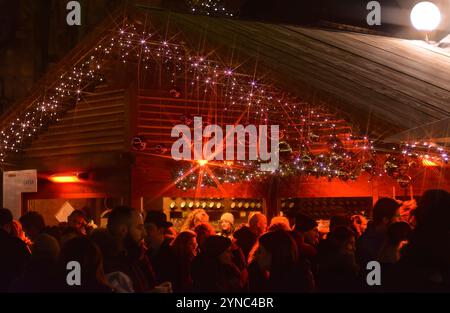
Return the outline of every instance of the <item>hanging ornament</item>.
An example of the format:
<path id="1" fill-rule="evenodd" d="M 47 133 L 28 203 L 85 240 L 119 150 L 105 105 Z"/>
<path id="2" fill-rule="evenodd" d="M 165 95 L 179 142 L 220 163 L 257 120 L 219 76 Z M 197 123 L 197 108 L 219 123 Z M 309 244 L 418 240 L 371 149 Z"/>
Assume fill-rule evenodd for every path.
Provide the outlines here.
<path id="1" fill-rule="evenodd" d="M 369 174 L 373 176 L 375 174 L 376 168 L 377 165 L 375 160 L 373 159 L 366 161 L 362 166 L 362 170 L 363 170 Z"/>
<path id="2" fill-rule="evenodd" d="M 308 153 L 305 153 L 301 156 L 301 160 L 303 164 L 308 165 L 312 163 L 313 159 L 312 155 Z"/>
<path id="3" fill-rule="evenodd" d="M 147 144 L 144 139 L 143 137 L 139 136 L 134 136 L 132 140 L 132 149 L 136 151 L 142 151 L 146 149 Z"/>
<path id="4" fill-rule="evenodd" d="M 338 177 L 343 181 L 345 182 L 346 180 L 347 182 L 350 176 L 350 174 L 348 172 L 344 171 L 340 171 L 338 173 Z"/>
<path id="5" fill-rule="evenodd" d="M 330 161 L 334 163 L 336 163 L 342 160 L 343 158 L 342 154 L 337 154 L 339 153 L 332 152 L 330 155 Z"/>
<path id="6" fill-rule="evenodd" d="M 302 139 L 298 144 L 298 152 L 300 155 L 305 154 L 309 154 L 310 152 L 310 150 L 308 144 L 305 140 Z"/>
<path id="7" fill-rule="evenodd" d="M 417 159 L 413 159 L 412 161 L 411 159 L 408 163 L 408 167 L 411 169 L 419 167 L 418 166 L 418 161 Z"/>
<path id="8" fill-rule="evenodd" d="M 412 178 L 411 177 L 407 175 L 404 175 L 397 178 L 397 182 L 399 183 L 400 187 L 405 188 L 406 188 L 411 184 L 412 180 Z"/>
<path id="9" fill-rule="evenodd" d="M 166 146 L 163 144 L 159 144 L 155 146 L 153 150 L 154 153 L 164 155 L 162 154 L 166 154 L 168 150 Z"/>
<path id="10" fill-rule="evenodd" d="M 388 175 L 395 178 L 399 176 L 398 170 L 399 166 L 399 160 L 395 156 L 389 155 L 385 163 L 384 164 L 384 169 Z"/>
<path id="11" fill-rule="evenodd" d="M 327 144 L 330 150 L 331 151 L 337 153 L 341 153 L 345 150 L 342 141 L 336 136 L 334 136 L 328 140 Z"/>
<path id="12" fill-rule="evenodd" d="M 308 135 L 311 140 L 311 141 L 316 142 L 318 142 L 320 138 L 320 136 L 316 134 L 315 134 L 312 132 L 311 131 Z"/>
<path id="13" fill-rule="evenodd" d="M 293 151 L 289 143 L 283 141 L 279 143 L 279 152 L 280 160 L 284 162 L 286 162 L 292 159 L 293 155 Z"/>
<path id="14" fill-rule="evenodd" d="M 293 150 L 292 149 L 290 145 L 285 141 L 283 141 L 279 143 L 279 149 L 280 153 L 292 153 Z"/>
<path id="15" fill-rule="evenodd" d="M 172 88 L 169 92 L 170 94 L 173 98 L 180 98 L 182 94 L 181 95 L 181 90 L 177 87 Z"/>

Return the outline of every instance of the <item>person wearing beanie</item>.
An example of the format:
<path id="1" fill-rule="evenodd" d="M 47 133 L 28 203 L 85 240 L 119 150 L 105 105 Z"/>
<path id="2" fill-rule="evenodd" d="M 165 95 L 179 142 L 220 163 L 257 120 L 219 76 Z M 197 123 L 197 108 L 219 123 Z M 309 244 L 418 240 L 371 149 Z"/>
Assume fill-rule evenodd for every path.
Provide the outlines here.
<path id="1" fill-rule="evenodd" d="M 203 249 L 200 253 L 194 260 L 192 266 L 192 275 L 194 290 L 196 292 L 206 292 L 210 293 L 225 292 L 238 292 L 242 291 L 243 285 L 241 278 L 241 272 L 233 262 L 232 241 L 228 238 L 215 235 L 206 239 L 204 245 Z"/>
<path id="2" fill-rule="evenodd" d="M 232 239 L 232 236 L 234 232 L 234 218 L 233 214 L 227 212 L 227 213 L 222 214 L 222 215 L 219 221 L 219 226 L 220 228 L 219 235 L 225 237 Z"/>

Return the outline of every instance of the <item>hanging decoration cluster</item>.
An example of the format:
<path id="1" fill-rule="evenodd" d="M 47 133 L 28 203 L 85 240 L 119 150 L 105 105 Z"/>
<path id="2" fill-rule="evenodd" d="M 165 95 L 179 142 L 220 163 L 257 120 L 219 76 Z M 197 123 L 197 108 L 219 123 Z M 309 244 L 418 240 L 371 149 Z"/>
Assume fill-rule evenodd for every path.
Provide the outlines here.
<path id="1" fill-rule="evenodd" d="M 399 145 L 394 145 L 386 155 L 386 159 L 384 163 L 384 170 L 387 175 L 397 180 L 399 185 L 404 188 L 408 187 L 412 180 L 411 176 L 409 174 L 411 169 L 417 168 L 421 166 L 426 167 L 435 167 L 447 165 L 449 160 L 448 151 L 442 147 L 430 142 L 413 142 L 411 143 L 402 143 Z"/>
<path id="2" fill-rule="evenodd" d="M 292 151 L 288 142 L 280 142 L 280 166 L 275 172 L 263 172 L 259 170 L 260 160 L 254 161 L 238 161 L 210 162 L 201 166 L 191 162 L 185 162 L 171 172 L 177 187 L 183 190 L 194 189 L 200 187 L 218 187 L 219 183 L 263 182 L 268 179 L 277 176 L 283 179 L 294 177 L 308 176 L 318 178 L 323 177 L 329 180 L 338 179 L 343 181 L 356 180 L 362 173 L 366 173 L 371 181 L 375 177 L 386 175 L 396 180 L 400 187 L 407 188 L 412 182 L 411 172 L 419 167 L 444 166 L 448 163 L 448 152 L 443 148 L 432 144 L 432 149 L 426 151 L 414 150 L 414 148 L 421 145 L 415 144 L 402 143 L 393 148 L 391 153 L 385 153 L 377 152 L 376 147 L 369 143 L 358 153 L 347 151 L 337 152 L 330 148 L 329 153 L 314 154 L 307 151 Z M 429 147 L 430 143 L 426 143 L 420 148 Z M 409 147 L 409 150 L 401 150 L 401 147 Z M 204 170 L 205 166 L 209 167 L 209 171 Z"/>

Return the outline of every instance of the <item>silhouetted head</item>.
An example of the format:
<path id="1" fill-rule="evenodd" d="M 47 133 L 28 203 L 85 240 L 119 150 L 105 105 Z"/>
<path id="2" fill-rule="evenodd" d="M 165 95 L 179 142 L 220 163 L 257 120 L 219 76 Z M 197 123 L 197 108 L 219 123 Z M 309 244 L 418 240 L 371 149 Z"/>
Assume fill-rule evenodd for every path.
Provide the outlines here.
<path id="1" fill-rule="evenodd" d="M 450 229 L 450 193 L 444 190 L 427 190 L 423 195 L 419 202 L 418 206 L 415 212 L 416 222 L 417 227 L 426 228 L 434 228 L 437 230 L 444 232 L 448 232 Z"/>
<path id="2" fill-rule="evenodd" d="M 157 211 L 148 211 L 144 223 L 146 231 L 147 236 L 146 237 L 146 242 L 150 245 L 159 245 L 165 240 L 167 229 L 173 226 L 173 224 L 167 221 L 167 217 L 163 212 Z"/>
<path id="3" fill-rule="evenodd" d="M 190 212 L 185 221 L 181 229 L 182 231 L 189 230 L 193 230 L 197 225 L 201 223 L 205 223 L 209 222 L 209 217 L 205 210 L 203 209 L 196 209 L 191 212 Z"/>
<path id="4" fill-rule="evenodd" d="M 283 216 L 276 216 L 271 219 L 270 225 L 268 229 L 268 231 L 275 231 L 279 230 L 290 231 L 291 229 L 290 227 L 288 218 Z"/>
<path id="5" fill-rule="evenodd" d="M 39 236 L 33 244 L 31 249 L 32 251 L 32 258 L 36 260 L 36 259 L 52 261 L 56 261 L 59 255 L 60 251 L 60 246 L 58 242 L 54 237 L 47 234 L 43 234 Z"/>
<path id="6" fill-rule="evenodd" d="M 194 231 L 197 235 L 197 241 L 200 248 L 201 250 L 203 246 L 206 239 L 210 237 L 215 235 L 215 230 L 213 226 L 211 224 L 207 223 L 201 223 L 194 228 Z"/>
<path id="7" fill-rule="evenodd" d="M 29 212 L 22 216 L 19 220 L 28 238 L 33 241 L 35 240 L 37 236 L 43 232 L 45 228 L 45 222 L 43 216 L 37 212 L 31 211 L 33 212 Z"/>
<path id="8" fill-rule="evenodd" d="M 340 214 L 341 215 L 335 215 L 331 217 L 330 222 L 330 231 L 332 231 L 336 228 L 340 226 L 349 227 L 351 226 L 351 219 L 344 215 Z"/>
<path id="9" fill-rule="evenodd" d="M 226 237 L 220 236 L 215 235 L 207 238 L 204 244 L 203 250 L 201 251 L 202 255 L 216 260 L 224 264 L 232 264 L 233 262 L 232 258 L 233 258 L 232 250 L 231 249 L 232 243 L 230 239 Z"/>
<path id="10" fill-rule="evenodd" d="M 249 227 L 251 231 L 255 234 L 259 236 L 265 232 L 267 228 L 267 217 L 263 214 L 258 212 L 252 215 L 249 220 Z"/>
<path id="11" fill-rule="evenodd" d="M 144 239 L 146 234 L 144 226 L 144 221 L 142 215 L 136 210 L 130 207 L 124 206 L 120 206 L 115 208 L 109 213 L 108 218 L 107 228 L 113 235 L 116 239 L 122 242 L 126 240 L 131 241 L 135 243 L 140 243 Z"/>
<path id="12" fill-rule="evenodd" d="M 74 210 L 68 217 L 68 226 L 76 228 L 81 235 L 86 235 L 86 225 L 88 224 L 87 219 L 87 218 L 84 212 L 80 210 Z"/>
<path id="13" fill-rule="evenodd" d="M 8 233 L 11 234 L 13 225 L 12 226 L 13 220 L 13 216 L 10 210 L 8 209 L 2 208 L 4 209 L 0 209 L 0 229 L 2 229 Z"/>
<path id="14" fill-rule="evenodd" d="M 355 249 L 355 245 L 356 237 L 355 233 L 349 228 L 345 226 L 337 226 L 334 230 L 330 232 L 327 238 L 332 245 L 340 251 L 348 253 L 354 253 Z"/>
<path id="15" fill-rule="evenodd" d="M 62 247 L 59 260 L 60 264 L 60 268 L 63 272 L 67 273 L 66 267 L 72 263 L 77 261 L 80 267 L 81 287 L 89 288 L 99 284 L 105 284 L 105 279 L 103 265 L 103 257 L 98 247 L 89 239 L 85 237 L 77 237 L 70 240 Z"/>
<path id="16" fill-rule="evenodd" d="M 222 232 L 230 234 L 231 233 L 234 231 L 234 217 L 232 213 L 227 212 L 227 213 L 222 214 L 222 215 L 219 221 L 219 225 Z"/>
<path id="17" fill-rule="evenodd" d="M 197 254 L 198 246 L 196 238 L 196 233 L 192 231 L 184 231 L 180 233 L 174 240 L 171 245 L 175 255 L 179 258 L 187 259 L 192 260 Z"/>
<path id="18" fill-rule="evenodd" d="M 376 203 L 373 209 L 373 214 L 372 218 L 374 225 L 389 225 L 399 220 L 399 212 L 400 204 L 393 199 L 389 198 L 380 198 Z"/>
<path id="19" fill-rule="evenodd" d="M 319 242 L 320 236 L 317 226 L 318 226 L 317 222 L 309 216 L 300 213 L 296 215 L 296 220 L 294 230 L 301 234 L 303 238 L 304 242 L 314 246 L 317 246 Z"/>
<path id="20" fill-rule="evenodd" d="M 264 270 L 267 270 L 271 273 L 279 273 L 287 269 L 291 269 L 298 259 L 298 253 L 297 246 L 293 238 L 285 231 L 275 231 L 273 232 L 269 232 L 261 236 L 258 241 L 258 247 L 255 253 L 254 257 L 259 266 Z"/>

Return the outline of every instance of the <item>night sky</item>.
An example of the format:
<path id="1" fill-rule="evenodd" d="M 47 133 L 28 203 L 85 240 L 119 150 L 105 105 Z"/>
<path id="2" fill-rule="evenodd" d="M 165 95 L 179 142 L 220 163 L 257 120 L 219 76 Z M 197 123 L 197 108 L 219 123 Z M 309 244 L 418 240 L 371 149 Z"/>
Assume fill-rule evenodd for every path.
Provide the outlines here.
<path id="1" fill-rule="evenodd" d="M 369 12 L 366 8 L 368 1 L 362 0 L 316 0 L 312 1 L 298 0 L 247 0 L 243 6 L 241 12 L 241 18 L 245 18 L 273 22 L 296 24 L 302 25 L 315 24 L 320 21 L 325 21 L 367 28 L 366 16 Z M 410 12 L 417 0 L 379 0 L 382 12 L 382 26 L 369 27 L 374 30 L 381 31 L 393 36 L 409 36 L 411 31 L 410 18 Z M 450 29 L 448 18 L 445 14 L 445 9 L 450 9 L 450 1 L 439 0 L 435 1 L 441 8 L 443 15 L 443 22 L 440 27 L 446 30 Z"/>
<path id="2" fill-rule="evenodd" d="M 240 19 L 277 23 L 300 25 L 323 25 L 321 22 L 329 22 L 365 28 L 369 28 L 371 30 L 383 32 L 385 35 L 406 38 L 414 38 L 416 34 L 410 23 L 410 14 L 411 10 L 418 0 L 380 0 L 382 25 L 368 27 L 366 20 L 369 11 L 365 8 L 370 0 L 226 0 L 228 7 L 240 7 L 239 14 Z M 441 24 L 441 31 L 436 34 L 437 39 L 443 38 L 449 33 L 450 27 L 450 16 L 445 13 L 450 11 L 450 1 L 446 0 L 433 0 L 441 9 L 443 16 L 443 21 Z M 183 1 L 179 0 L 163 0 L 162 5 L 167 8 L 185 11 L 187 8 Z"/>

